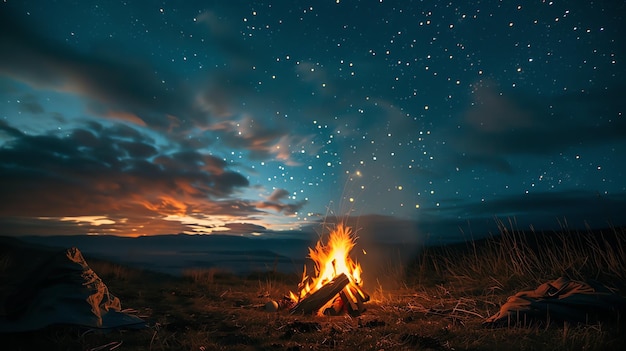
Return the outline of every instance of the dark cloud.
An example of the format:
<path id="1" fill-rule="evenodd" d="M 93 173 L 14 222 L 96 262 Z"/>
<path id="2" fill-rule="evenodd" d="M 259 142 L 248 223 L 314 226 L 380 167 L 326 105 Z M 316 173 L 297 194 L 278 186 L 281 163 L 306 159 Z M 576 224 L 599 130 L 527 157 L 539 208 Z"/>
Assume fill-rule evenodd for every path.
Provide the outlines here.
<path id="1" fill-rule="evenodd" d="M 268 201 L 276 202 L 289 196 L 289 192 L 287 190 L 283 189 L 275 189 L 272 193 L 268 198 Z"/>
<path id="2" fill-rule="evenodd" d="M 171 153 L 171 154 L 159 156 L 154 160 L 154 164 L 158 164 L 168 168 L 175 169 L 186 172 L 191 172 L 196 171 L 200 168 L 206 168 L 211 170 L 215 173 L 223 173 L 224 169 L 227 165 L 225 161 L 214 156 L 199 154 L 196 150 L 186 149 Z"/>
<path id="3" fill-rule="evenodd" d="M 451 143 L 457 152 L 464 156 L 458 161 L 468 164 L 482 164 L 509 174 L 513 170 L 507 161 L 509 157 L 522 154 L 531 155 L 550 155 L 583 145 L 587 148 L 591 146 L 609 142 L 621 142 L 626 140 L 626 120 L 620 116 L 620 111 L 626 110 L 626 103 L 619 88 L 607 88 L 603 91 L 567 93 L 555 97 L 545 98 L 540 95 L 533 96 L 513 91 L 503 91 L 493 84 L 482 82 L 475 87 L 473 105 L 463 116 L 459 129 L 455 125 Z"/>
<path id="4" fill-rule="evenodd" d="M 121 147 L 120 148 L 126 151 L 128 156 L 132 158 L 147 158 L 153 156 L 157 154 L 157 150 L 155 146 L 148 144 L 140 142 L 132 141 L 121 141 L 117 144 Z"/>
<path id="5" fill-rule="evenodd" d="M 223 226 L 228 228 L 227 234 L 243 234 L 248 235 L 251 233 L 262 233 L 266 232 L 266 228 L 262 226 L 250 223 L 228 223 Z"/>
<path id="6" fill-rule="evenodd" d="M 595 220 L 602 217 L 607 225 L 611 218 L 618 218 L 626 202 L 626 193 L 610 195 L 581 190 L 571 190 L 573 191 L 532 193 L 521 196 L 504 197 L 492 200 L 482 204 L 477 204 L 472 207 L 466 207 L 469 217 L 483 216 L 495 213 L 511 216 L 536 216 L 541 215 L 545 217 L 559 218 L 564 213 L 569 215 L 571 220 Z"/>
<path id="7" fill-rule="evenodd" d="M 156 149 L 151 140 L 132 128 L 120 125 L 106 127 L 92 122 L 91 128 L 77 129 L 65 136 L 57 136 L 52 134 L 31 136 L 24 134 L 3 122 L 0 128 L 13 139 L 6 142 L 0 150 L 1 171 L 0 192 L 4 200 L 0 207 L 0 214 L 14 216 L 72 216 L 115 213 L 126 211 L 149 216 L 150 212 L 183 214 L 205 209 L 210 214 L 210 203 L 230 196 L 236 188 L 248 186 L 248 181 L 243 175 L 226 169 L 222 160 L 193 151 L 186 151 L 158 156 L 153 163 L 149 158 L 156 155 Z"/>
<path id="8" fill-rule="evenodd" d="M 23 136 L 23 133 L 18 129 L 11 126 L 6 122 L 2 120 L 0 120 L 0 131 L 7 135 L 11 137 L 18 138 Z"/>
<path id="9" fill-rule="evenodd" d="M 9 11 L 3 11 L 0 15 L 0 44 L 4 53 L 0 58 L 0 74 L 4 75 L 36 87 L 62 91 L 70 91 L 92 99 L 91 108 L 104 116 L 125 119 L 159 128 L 166 129 L 175 124 L 181 124 L 187 119 L 204 124 L 207 116 L 193 108 L 192 94 L 181 85 L 177 86 L 176 82 L 168 82 L 168 91 L 145 60 L 140 64 L 127 58 L 123 61 L 119 59 L 107 58 L 97 53 L 81 53 L 60 42 L 56 42 L 32 30 L 37 27 L 18 15 Z M 31 104 L 29 108 L 37 108 L 37 105 Z"/>
<path id="10" fill-rule="evenodd" d="M 477 233 L 498 232 L 498 222 L 502 221 L 506 223 L 511 222 L 518 227 L 513 229 L 527 230 L 533 227 L 556 230 L 566 226 L 572 229 L 579 229 L 583 230 L 589 227 L 597 227 L 602 228 L 609 227 L 623 218 L 623 208 L 626 208 L 626 193 L 602 194 L 586 190 L 569 190 L 571 191 L 529 193 L 523 196 L 514 195 L 497 197 L 481 202 L 464 202 L 459 199 L 449 201 L 437 209 L 423 210 L 421 222 L 429 228 L 453 228 L 473 227 Z M 432 232 L 446 232 L 439 229 Z M 457 229 L 453 233 L 460 233 Z"/>
<path id="11" fill-rule="evenodd" d="M 281 212 L 286 215 L 291 216 L 298 212 L 307 202 L 305 200 L 294 203 L 285 203 L 282 201 L 289 198 L 289 192 L 284 189 L 277 188 L 267 197 L 267 201 L 262 201 L 257 204 L 258 207 L 264 209 L 271 209 L 277 212 Z"/>
<path id="12" fill-rule="evenodd" d="M 295 215 L 303 206 L 307 204 L 307 200 L 303 200 L 295 203 L 291 203 L 287 204 L 287 203 L 276 202 L 266 201 L 259 202 L 255 205 L 261 209 L 270 209 L 282 213 L 286 215 L 291 216 Z"/>
<path id="13" fill-rule="evenodd" d="M 84 229 L 77 227 L 75 223 L 59 221 L 51 221 L 44 218 L 23 217 L 1 216 L 0 219 L 0 235 L 6 235 L 17 236 L 38 234 L 39 233 L 44 233 L 47 235 L 70 235 L 85 234 Z"/>

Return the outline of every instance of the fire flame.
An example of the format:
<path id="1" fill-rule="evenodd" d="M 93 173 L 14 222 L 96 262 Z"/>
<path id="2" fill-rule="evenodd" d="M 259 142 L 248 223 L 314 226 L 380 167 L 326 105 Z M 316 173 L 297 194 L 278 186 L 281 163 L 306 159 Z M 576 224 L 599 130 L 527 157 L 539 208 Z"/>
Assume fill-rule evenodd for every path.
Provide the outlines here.
<path id="1" fill-rule="evenodd" d="M 321 238 L 316 244 L 314 248 L 309 248 L 309 253 L 308 257 L 314 262 L 315 275 L 311 277 L 307 275 L 305 266 L 302 280 L 298 287 L 298 294 L 290 292 L 290 299 L 295 302 L 318 290 L 325 284 L 329 282 L 342 273 L 343 273 L 349 278 L 349 284 L 354 284 L 358 286 L 362 284 L 361 276 L 362 270 L 360 265 L 351 259 L 349 255 L 355 244 L 356 239 L 351 228 L 340 222 L 330 233 L 328 238 L 328 242 L 324 244 Z"/>

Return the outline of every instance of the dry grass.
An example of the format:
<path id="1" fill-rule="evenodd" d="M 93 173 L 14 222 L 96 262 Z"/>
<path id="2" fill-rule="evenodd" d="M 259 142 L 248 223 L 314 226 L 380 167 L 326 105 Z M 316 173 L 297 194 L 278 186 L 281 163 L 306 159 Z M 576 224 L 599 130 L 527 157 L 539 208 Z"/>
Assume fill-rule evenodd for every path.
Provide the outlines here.
<path id="1" fill-rule="evenodd" d="M 391 275 L 400 281 L 393 290 L 379 284 L 370 291 L 372 299 L 367 305 L 368 310 L 358 318 L 346 317 L 291 316 L 284 307 L 277 312 L 267 312 L 263 306 L 272 299 L 284 304 L 283 295 L 296 288 L 300 277 L 272 272 L 261 272 L 242 277 L 215 269 L 193 270 L 178 278 L 129 268 L 110 263 L 87 261 L 108 285 L 111 292 L 120 297 L 124 308 L 131 307 L 150 324 L 149 328 L 138 330 L 114 330 L 106 333 L 59 326 L 35 332 L 3 335 L 3 339 L 18 346 L 14 349 L 147 350 L 447 350 L 615 350 L 623 348 L 624 324 L 558 325 L 543 326 L 531 325 L 494 329 L 483 327 L 482 320 L 496 312 L 507 297 L 522 289 L 562 276 L 578 279 L 595 279 L 624 291 L 626 264 L 626 232 L 622 229 L 599 232 L 524 233 L 502 226 L 500 236 L 455 246 L 431 248 L 420 253 L 413 263 L 402 269 L 395 265 L 389 268 Z"/>
<path id="2" fill-rule="evenodd" d="M 408 284 L 423 283 L 439 279 L 450 280 L 457 280 L 461 285 L 508 291 L 519 290 L 521 286 L 535 286 L 546 281 L 562 276 L 576 280 L 594 279 L 622 290 L 626 287 L 626 227 L 584 232 L 564 230 L 556 232 L 524 232 L 516 230 L 512 222 L 508 227 L 500 223 L 500 235 L 477 241 L 472 240 L 465 243 L 447 247 L 440 247 L 424 250 L 409 269 L 407 278 L 412 279 Z"/>

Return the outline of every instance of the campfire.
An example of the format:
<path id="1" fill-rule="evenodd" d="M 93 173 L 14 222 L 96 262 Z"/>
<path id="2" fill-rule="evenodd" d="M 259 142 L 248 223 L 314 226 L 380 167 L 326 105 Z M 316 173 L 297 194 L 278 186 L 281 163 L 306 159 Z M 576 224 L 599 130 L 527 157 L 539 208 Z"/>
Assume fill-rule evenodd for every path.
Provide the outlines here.
<path id="1" fill-rule="evenodd" d="M 354 247 L 356 238 L 351 228 L 340 222 L 330 233 L 325 244 L 321 238 L 313 248 L 309 248 L 309 257 L 314 263 L 314 274 L 309 276 L 305 265 L 301 282 L 296 293 L 290 292 L 289 298 L 295 304 L 289 311 L 293 314 L 300 313 L 304 314 L 335 315 L 346 313 L 355 316 L 365 311 L 364 303 L 369 301 L 369 295 L 362 289 L 361 266 L 350 258 L 349 254 Z"/>

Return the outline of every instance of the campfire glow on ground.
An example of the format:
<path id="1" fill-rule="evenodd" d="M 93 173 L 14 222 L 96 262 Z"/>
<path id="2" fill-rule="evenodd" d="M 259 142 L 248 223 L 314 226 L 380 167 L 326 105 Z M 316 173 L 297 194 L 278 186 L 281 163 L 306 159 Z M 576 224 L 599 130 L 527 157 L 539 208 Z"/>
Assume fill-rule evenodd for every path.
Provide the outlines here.
<path id="1" fill-rule="evenodd" d="M 356 237 L 352 229 L 340 222 L 329 234 L 326 243 L 320 238 L 314 247 L 309 249 L 309 257 L 314 263 L 314 274 L 309 276 L 305 265 L 302 280 L 298 287 L 297 293 L 290 292 L 290 298 L 293 302 L 297 303 L 317 292 L 343 274 L 347 277 L 347 284 L 335 298 L 331 297 L 316 313 L 324 314 L 327 309 L 335 304 L 335 311 L 339 312 L 344 306 L 337 306 L 337 303 L 344 304 L 352 302 L 359 305 L 368 300 L 369 296 L 359 287 L 363 284 L 361 276 L 362 267 L 349 256 L 356 243 Z M 356 311 L 364 310 L 360 307 Z"/>

